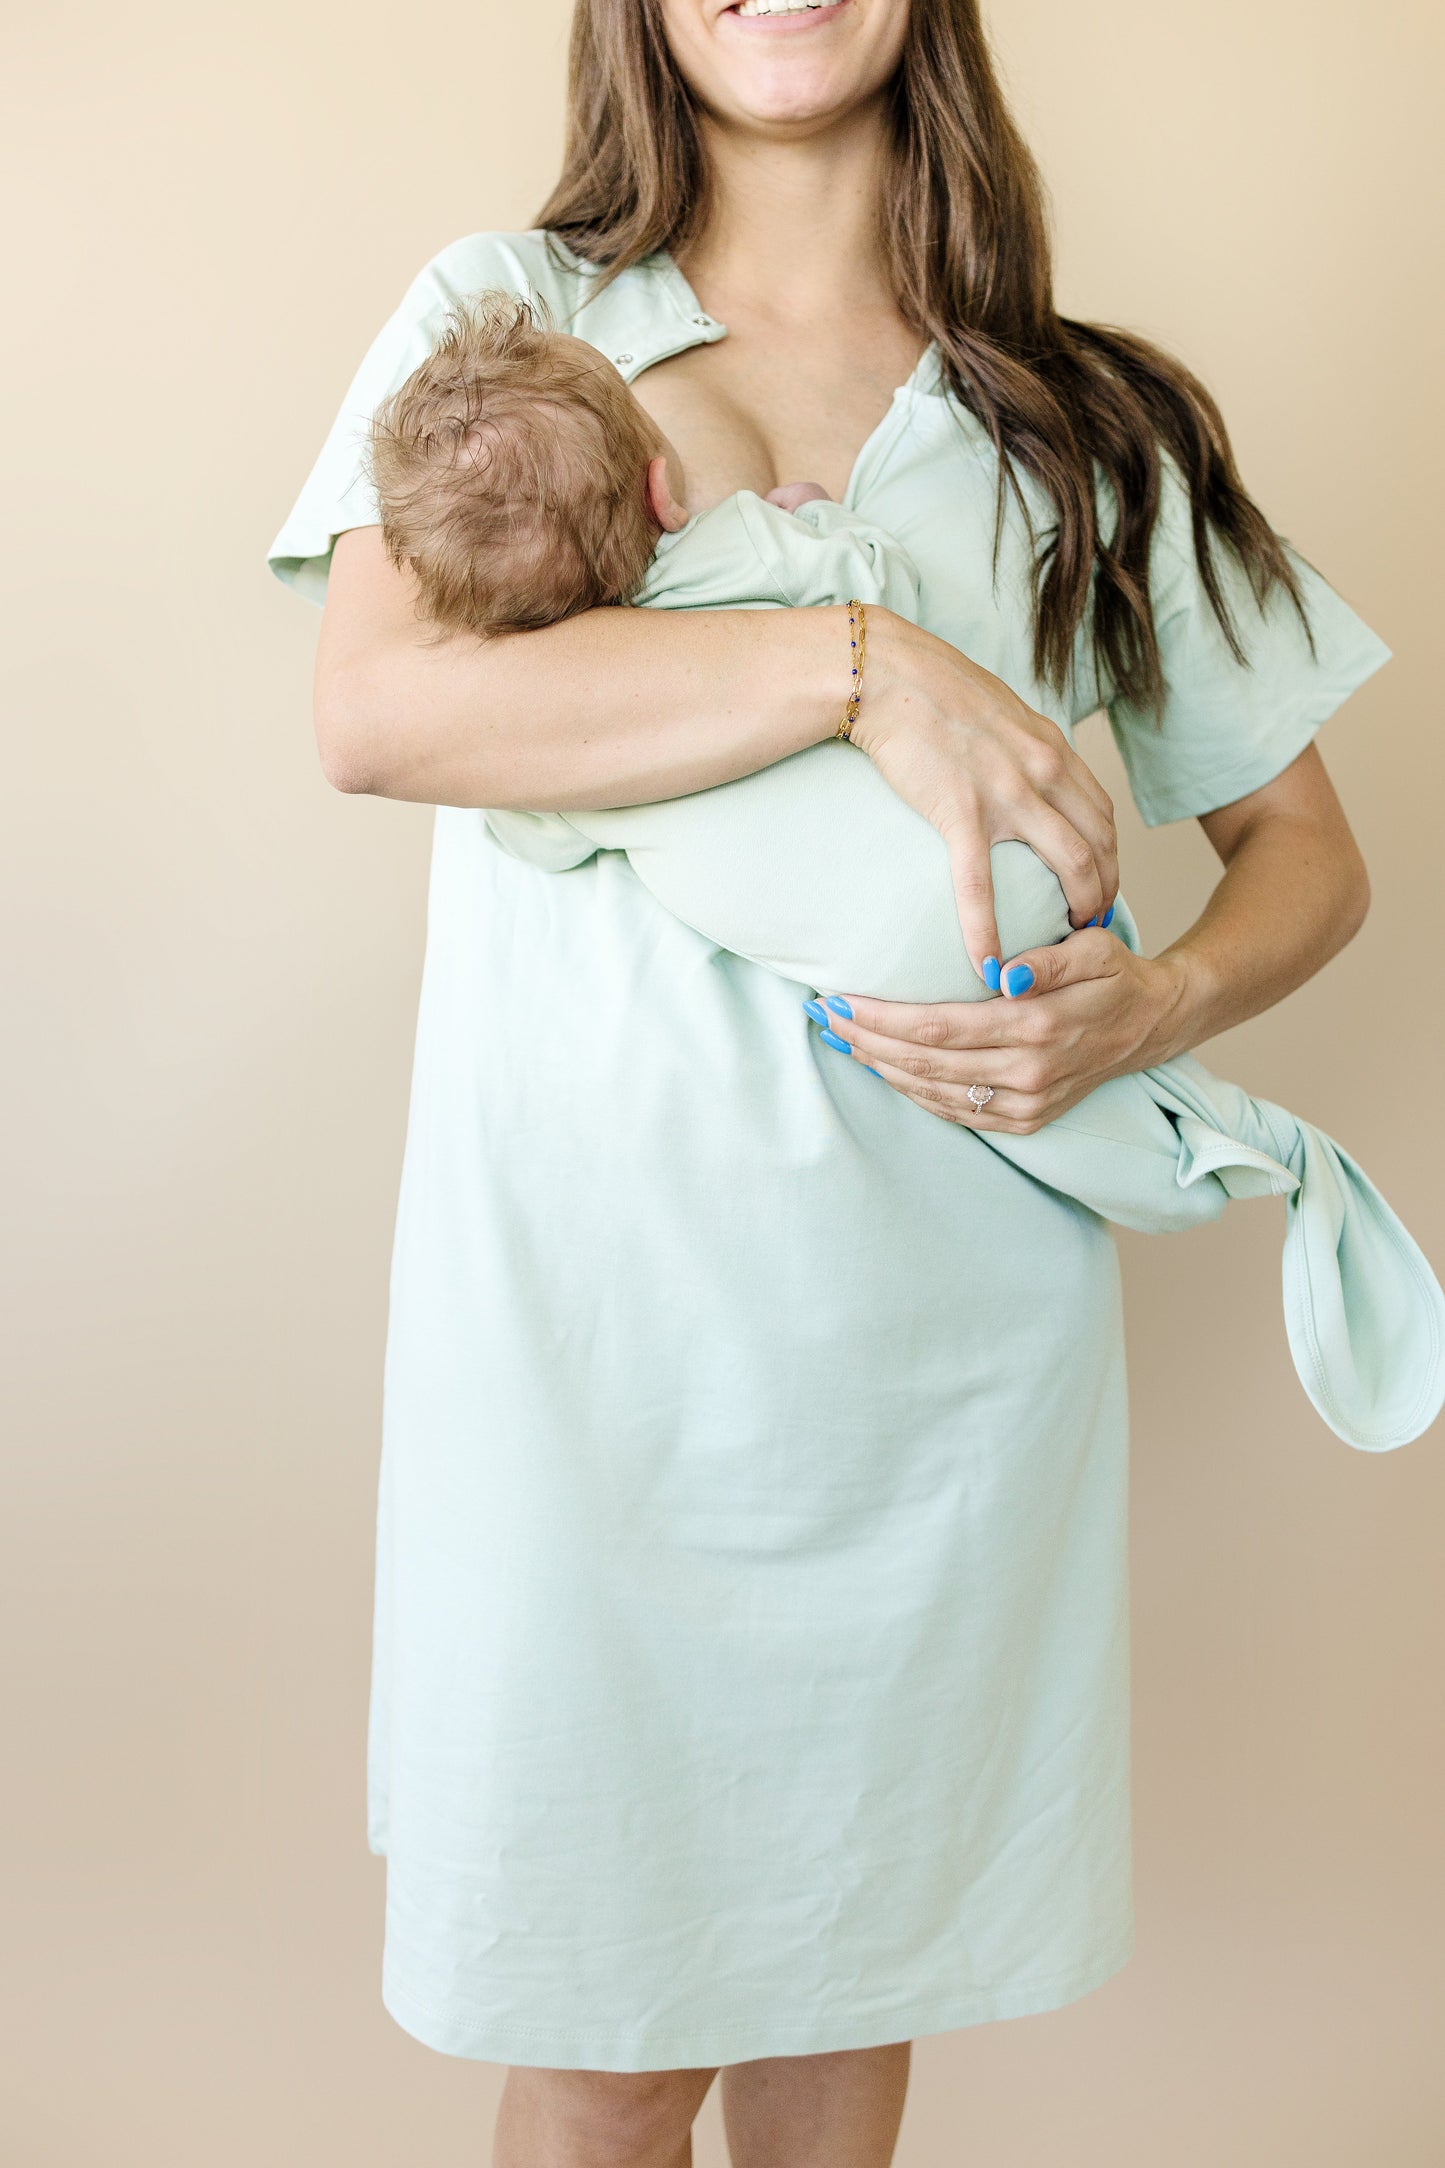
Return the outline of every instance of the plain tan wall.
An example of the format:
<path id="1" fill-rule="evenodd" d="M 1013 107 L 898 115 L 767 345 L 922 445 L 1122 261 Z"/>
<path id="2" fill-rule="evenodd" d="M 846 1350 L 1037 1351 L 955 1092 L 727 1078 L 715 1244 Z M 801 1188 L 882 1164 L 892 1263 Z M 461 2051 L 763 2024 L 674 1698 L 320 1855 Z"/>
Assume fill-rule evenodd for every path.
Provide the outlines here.
<path id="1" fill-rule="evenodd" d="M 6 1001 L 13 1410 L 6 1445 L 5 1992 L 0 2154 L 20 2168 L 348 2168 L 481 2163 L 498 2073 L 411 2044 L 378 2003 L 382 1868 L 363 1847 L 363 1754 L 383 1306 L 421 950 L 428 813 L 329 793 L 309 740 L 312 615 L 261 567 L 363 348 L 423 260 L 462 231 L 527 224 L 556 167 L 566 3 L 143 5 L 34 10 L 10 37 L 7 200 L 18 218 L 5 439 L 6 926 L 24 935 Z M 1127 1246 L 1133 1379 L 1138 1954 L 1119 1979 L 1065 2011 L 925 2043 L 900 2158 L 912 2168 L 1436 2168 L 1445 2155 L 1440 1544 L 1445 1488 L 1439 1437 L 1383 1459 L 1352 1454 L 1318 1424 L 1289 1371 L 1277 1294 L 1280 1207 L 1257 1205 L 1190 1239 Z M 1216 1048 L 1217 1063 L 1355 1144 L 1437 1261 L 1445 1262 L 1440 1172 L 1440 552 L 1439 11 L 1425 0 L 1217 0 L 1207 11 L 1148 0 L 995 0 L 1007 72 L 1056 196 L 1064 305 L 1146 329 L 1186 354 L 1223 398 L 1248 476 L 1272 514 L 1398 651 L 1322 740 L 1377 878 L 1374 914 L 1355 945 L 1303 994 Z M 1195 827 L 1150 834 L 1124 818 L 1129 892 L 1159 941 L 1193 915 L 1213 863 Z M 722 2161 L 710 2108 L 699 2161 Z"/>

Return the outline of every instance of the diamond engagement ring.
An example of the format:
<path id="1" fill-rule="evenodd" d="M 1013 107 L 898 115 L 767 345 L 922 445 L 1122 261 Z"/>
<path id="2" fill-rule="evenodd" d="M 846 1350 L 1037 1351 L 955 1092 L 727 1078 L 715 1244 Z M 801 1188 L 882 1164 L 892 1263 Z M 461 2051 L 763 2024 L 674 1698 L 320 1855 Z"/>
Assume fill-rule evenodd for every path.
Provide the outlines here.
<path id="1" fill-rule="evenodd" d="M 977 1083 L 969 1088 L 966 1096 L 976 1112 L 981 1110 L 994 1096 L 993 1088 Z"/>

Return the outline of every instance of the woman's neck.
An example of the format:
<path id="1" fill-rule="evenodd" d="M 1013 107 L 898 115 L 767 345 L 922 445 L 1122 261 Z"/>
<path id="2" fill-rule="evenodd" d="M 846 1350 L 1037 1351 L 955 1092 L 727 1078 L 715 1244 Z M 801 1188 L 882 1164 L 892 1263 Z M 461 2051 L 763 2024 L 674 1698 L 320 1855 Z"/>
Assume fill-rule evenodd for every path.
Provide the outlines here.
<path id="1" fill-rule="evenodd" d="M 884 144 L 881 106 L 876 102 L 801 140 L 771 140 L 729 128 L 702 116 L 712 210 L 705 230 L 686 252 L 681 267 L 712 313 L 725 320 L 763 315 L 792 322 L 838 324 L 892 305 L 877 246 L 876 207 Z"/>

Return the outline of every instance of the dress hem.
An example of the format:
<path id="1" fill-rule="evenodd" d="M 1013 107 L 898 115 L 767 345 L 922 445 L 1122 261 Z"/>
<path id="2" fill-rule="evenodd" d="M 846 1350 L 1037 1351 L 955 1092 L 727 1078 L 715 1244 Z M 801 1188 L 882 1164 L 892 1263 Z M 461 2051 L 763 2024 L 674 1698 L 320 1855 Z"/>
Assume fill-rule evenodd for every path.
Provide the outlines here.
<path id="1" fill-rule="evenodd" d="M 628 2072 L 723 2066 L 785 2055 L 835 2053 L 893 2044 L 996 2020 L 1045 2013 L 1064 2006 L 1105 1983 L 1124 1967 L 1134 1950 L 1133 1924 L 1122 1939 L 1091 1964 L 1010 1990 L 979 1991 L 945 2002 L 936 1998 L 865 2018 L 837 2018 L 795 2028 L 766 2025 L 739 2027 L 729 2032 L 649 2037 L 645 2042 L 598 2038 L 461 2018 L 431 2009 L 384 1973 L 382 2004 L 399 2026 L 422 2044 L 446 2054 L 508 2066 Z"/>

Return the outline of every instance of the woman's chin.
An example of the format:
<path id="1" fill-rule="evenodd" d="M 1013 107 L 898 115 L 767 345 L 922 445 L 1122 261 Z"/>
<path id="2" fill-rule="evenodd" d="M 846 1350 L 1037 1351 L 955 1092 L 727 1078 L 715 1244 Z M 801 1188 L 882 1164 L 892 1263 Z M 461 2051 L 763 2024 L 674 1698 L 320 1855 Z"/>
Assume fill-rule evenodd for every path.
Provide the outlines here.
<path id="1" fill-rule="evenodd" d="M 763 126 L 805 128 L 835 121 L 869 99 L 896 66 L 895 35 L 886 17 L 872 26 L 857 0 L 837 0 L 830 6 L 747 16 L 736 5 L 693 27 L 705 42 L 687 53 L 688 72 L 704 102 L 722 117 Z"/>

